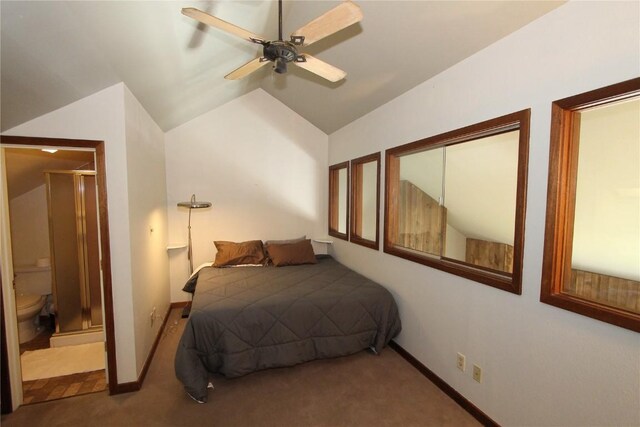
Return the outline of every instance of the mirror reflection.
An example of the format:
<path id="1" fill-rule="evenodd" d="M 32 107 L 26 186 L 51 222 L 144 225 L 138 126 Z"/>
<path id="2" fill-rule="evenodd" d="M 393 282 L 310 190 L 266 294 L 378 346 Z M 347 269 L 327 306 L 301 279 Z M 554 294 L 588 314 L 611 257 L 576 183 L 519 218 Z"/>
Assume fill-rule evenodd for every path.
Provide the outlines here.
<path id="1" fill-rule="evenodd" d="M 346 168 L 338 170 L 338 226 L 337 230 L 341 233 L 347 233 L 347 172 Z"/>
<path id="2" fill-rule="evenodd" d="M 349 213 L 348 208 L 348 161 L 337 165 L 330 166 L 329 171 L 329 234 L 342 239 L 348 240 L 348 217 Z"/>
<path id="3" fill-rule="evenodd" d="M 376 221 L 377 203 L 377 196 L 378 168 L 376 162 L 369 162 L 359 166 L 361 168 L 362 184 L 361 188 L 362 196 L 362 203 L 361 228 L 360 237 L 369 240 L 376 240 L 376 233 L 377 225 Z"/>
<path id="4" fill-rule="evenodd" d="M 400 163 L 398 198 L 398 220 L 397 245 L 409 249 L 438 256 L 442 254 L 443 241 L 442 236 L 442 228 L 446 220 L 447 211 L 441 206 L 442 196 L 442 185 L 444 162 L 444 148 L 437 148 L 426 151 L 410 154 L 400 157 Z"/>
<path id="5" fill-rule="evenodd" d="M 571 279 L 564 282 L 564 292 L 619 308 L 640 312 L 640 124 L 640 97 L 630 99 L 578 112 L 580 126 L 572 254 Z"/>
<path id="6" fill-rule="evenodd" d="M 519 130 L 508 132 L 401 156 L 399 160 L 398 218 L 397 245 L 411 250 L 459 261 L 495 271 L 511 273 L 513 269 L 513 260 L 518 163 Z"/>
<path id="7" fill-rule="evenodd" d="M 518 130 L 445 147 L 444 204 L 447 214 L 444 256 L 488 269 L 511 273 L 513 268 L 513 252 L 515 225 L 519 132 Z"/>
<path id="8" fill-rule="evenodd" d="M 351 187 L 352 201 L 351 208 L 352 212 L 351 221 L 351 242 L 378 250 L 379 244 L 378 234 L 379 208 L 380 153 L 375 153 L 351 161 Z"/>

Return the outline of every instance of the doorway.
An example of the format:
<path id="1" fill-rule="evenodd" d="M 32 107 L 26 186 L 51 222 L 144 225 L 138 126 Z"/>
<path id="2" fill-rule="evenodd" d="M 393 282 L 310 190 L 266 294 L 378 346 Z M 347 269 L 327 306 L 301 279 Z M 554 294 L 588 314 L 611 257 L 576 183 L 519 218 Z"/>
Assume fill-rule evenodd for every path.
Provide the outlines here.
<path id="1" fill-rule="evenodd" d="M 106 349 L 106 373 L 86 375 L 71 374 L 65 379 L 67 386 L 62 395 L 50 394 L 53 399 L 104 389 L 104 382 L 108 383 L 110 394 L 115 391 L 117 379 L 111 281 L 104 148 L 104 142 L 94 141 L 2 136 L 1 143 L 6 167 L 4 172 L 10 170 L 13 154 L 36 153 L 41 165 L 43 156 L 54 156 L 58 153 L 43 153 L 43 149 L 60 152 L 58 159 L 66 159 L 46 168 L 41 166 L 38 175 L 46 170 L 46 184 L 35 183 L 36 188 L 25 191 L 45 193 L 47 200 L 51 198 L 51 182 L 70 181 L 70 195 L 72 220 L 63 225 L 51 223 L 52 209 L 51 203 L 47 201 L 48 227 L 72 228 L 73 237 L 62 239 L 62 244 L 71 240 L 71 252 L 80 254 L 80 258 L 58 265 L 62 258 L 51 239 L 46 239 L 51 257 L 43 256 L 42 243 L 31 241 L 27 244 L 12 242 L 13 251 L 3 248 L 3 266 L 15 279 L 13 285 L 4 283 L 5 307 L 13 305 L 4 318 L 9 330 L 18 323 L 18 334 L 7 334 L 12 396 L 19 402 L 28 403 L 34 398 L 29 392 L 35 382 L 20 382 L 20 375 L 24 368 L 20 369 L 19 354 L 26 352 L 25 344 L 17 345 L 21 335 L 25 335 L 16 312 L 15 300 L 8 301 L 17 286 L 22 289 L 24 285 L 18 281 L 40 272 L 51 277 L 50 297 L 37 318 L 42 321 L 35 340 L 30 341 L 36 350 L 45 347 L 51 348 L 52 336 L 59 339 L 54 346 L 67 352 L 74 347 L 92 347 L 91 351 L 104 361 L 104 353 Z M 6 177 L 7 184 L 0 191 L 9 193 L 6 199 L 15 200 L 15 187 L 11 182 L 11 177 Z M 79 318 L 80 329 L 69 327 L 69 319 Z M 69 308 L 70 294 L 81 302 L 74 308 Z M 69 278 L 73 276 L 77 280 L 79 270 L 80 282 L 68 286 Z M 27 240 L 39 233 L 27 230 Z M 93 224 L 95 237 L 87 239 Z M 3 216 L 9 212 L 9 206 L 3 206 Z M 30 258 L 25 270 L 25 251 Z M 50 307 L 55 316 L 46 316 Z M 38 379 L 38 386 L 42 386 L 44 380 Z M 71 275 L 63 276 L 70 270 L 74 270 Z M 24 185 L 26 179 L 20 179 L 20 185 Z M 94 219 L 87 221 L 93 211 Z M 25 400 L 20 399 L 24 392 Z M 74 269 L 68 267 L 75 263 Z"/>

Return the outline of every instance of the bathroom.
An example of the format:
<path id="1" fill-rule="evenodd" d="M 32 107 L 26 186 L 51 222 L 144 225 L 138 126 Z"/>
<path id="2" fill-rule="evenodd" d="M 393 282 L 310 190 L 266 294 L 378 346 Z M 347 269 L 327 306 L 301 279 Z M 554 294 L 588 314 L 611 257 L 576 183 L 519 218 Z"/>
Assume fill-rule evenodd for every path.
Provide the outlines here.
<path id="1" fill-rule="evenodd" d="M 94 150 L 78 149 L 48 149 L 41 147 L 7 147 L 3 145 L 8 195 L 15 291 L 24 403 L 32 403 L 104 390 L 106 386 L 98 214 Z"/>

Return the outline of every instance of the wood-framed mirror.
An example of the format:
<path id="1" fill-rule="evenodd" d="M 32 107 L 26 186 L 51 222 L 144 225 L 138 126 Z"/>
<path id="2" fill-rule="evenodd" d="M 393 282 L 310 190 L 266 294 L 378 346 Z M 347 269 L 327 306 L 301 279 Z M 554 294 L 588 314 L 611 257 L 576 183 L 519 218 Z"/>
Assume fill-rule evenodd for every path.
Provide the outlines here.
<path id="1" fill-rule="evenodd" d="M 545 303 L 629 329 L 640 333 L 640 77 L 553 102 L 545 242 L 540 300 Z"/>
<path id="2" fill-rule="evenodd" d="M 384 252 L 439 269 L 516 294 L 521 294 L 530 113 L 527 109 L 463 128 L 417 141 L 387 150 L 385 154 L 385 205 Z"/>
<path id="3" fill-rule="evenodd" d="M 345 240 L 349 239 L 349 162 L 343 162 L 329 167 L 329 218 L 328 231 L 329 235 Z"/>

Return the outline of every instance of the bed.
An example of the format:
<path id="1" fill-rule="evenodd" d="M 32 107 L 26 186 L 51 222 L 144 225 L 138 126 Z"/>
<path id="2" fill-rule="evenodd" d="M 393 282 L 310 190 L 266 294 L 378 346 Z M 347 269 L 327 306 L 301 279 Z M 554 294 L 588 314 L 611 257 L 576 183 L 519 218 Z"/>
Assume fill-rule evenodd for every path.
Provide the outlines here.
<path id="1" fill-rule="evenodd" d="M 369 348 L 376 354 L 402 329 L 397 307 L 391 294 L 383 287 L 342 265 L 329 256 L 318 255 L 316 264 L 273 267 L 204 268 L 199 272 L 190 315 L 179 343 L 175 359 L 175 372 L 190 396 L 200 402 L 206 402 L 210 373 L 219 373 L 228 378 L 238 377 L 262 369 L 290 366 L 312 360 L 349 355 Z"/>

